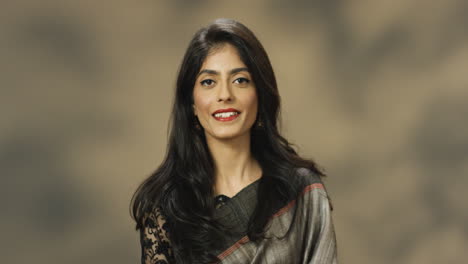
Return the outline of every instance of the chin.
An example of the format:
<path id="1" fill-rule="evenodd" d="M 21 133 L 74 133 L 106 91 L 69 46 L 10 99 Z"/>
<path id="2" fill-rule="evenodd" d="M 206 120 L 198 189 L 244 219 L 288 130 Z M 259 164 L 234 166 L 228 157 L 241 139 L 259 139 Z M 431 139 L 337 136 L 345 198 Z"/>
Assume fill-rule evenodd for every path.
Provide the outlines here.
<path id="1" fill-rule="evenodd" d="M 221 133 L 213 135 L 214 137 L 214 138 L 223 140 L 226 139 L 232 139 L 237 137 L 241 135 L 237 133 Z"/>
<path id="2" fill-rule="evenodd" d="M 246 133 L 244 133 L 241 131 L 219 131 L 219 132 L 211 134 L 210 135 L 214 138 L 222 140 L 232 139 L 238 137 L 239 137 Z"/>

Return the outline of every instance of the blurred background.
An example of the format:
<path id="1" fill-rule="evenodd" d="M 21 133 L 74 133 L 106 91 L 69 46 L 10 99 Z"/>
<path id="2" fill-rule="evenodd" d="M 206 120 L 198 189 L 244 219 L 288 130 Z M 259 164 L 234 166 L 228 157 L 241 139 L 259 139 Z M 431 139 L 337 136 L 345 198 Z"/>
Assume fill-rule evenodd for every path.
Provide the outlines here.
<path id="1" fill-rule="evenodd" d="M 219 17 L 235 18 L 252 29 L 267 50 L 277 75 L 282 103 L 282 134 L 297 146 L 300 154 L 316 160 L 328 173 L 325 183 L 333 200 L 340 261 L 344 263 L 463 263 L 468 259 L 468 121 L 468 0 L 427 1 L 415 0 L 371 1 L 306 0 L 240 1 L 177 0 L 173 1 L 130 1 L 6 0 L 0 10 L 0 158 L 1 174 L 0 263 L 139 263 L 140 253 L 139 237 L 129 213 L 130 199 L 137 187 L 162 161 L 166 148 L 166 133 L 176 74 L 185 49 L 196 30 Z"/>

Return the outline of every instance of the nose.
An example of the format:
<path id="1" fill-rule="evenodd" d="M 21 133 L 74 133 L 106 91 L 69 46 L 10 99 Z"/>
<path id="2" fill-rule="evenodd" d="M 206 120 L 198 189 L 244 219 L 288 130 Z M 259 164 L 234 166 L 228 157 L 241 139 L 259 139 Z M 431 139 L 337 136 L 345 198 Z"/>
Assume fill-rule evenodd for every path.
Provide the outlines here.
<path id="1" fill-rule="evenodd" d="M 221 101 L 232 101 L 233 97 L 233 95 L 229 82 L 223 82 L 223 84 L 219 85 L 218 96 L 218 102 Z"/>

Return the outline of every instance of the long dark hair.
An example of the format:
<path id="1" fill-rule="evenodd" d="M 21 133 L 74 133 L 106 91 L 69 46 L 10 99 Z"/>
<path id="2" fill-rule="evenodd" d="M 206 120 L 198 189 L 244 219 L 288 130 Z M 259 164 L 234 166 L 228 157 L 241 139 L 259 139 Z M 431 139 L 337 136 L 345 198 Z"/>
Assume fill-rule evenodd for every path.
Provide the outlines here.
<path id="1" fill-rule="evenodd" d="M 252 242 L 265 238 L 266 225 L 270 216 L 281 206 L 297 196 L 298 192 L 294 174 L 297 168 L 304 167 L 321 176 L 325 176 L 312 160 L 304 159 L 298 156 L 291 143 L 281 136 L 278 130 L 280 107 L 280 100 L 275 75 L 268 56 L 260 42 L 248 28 L 239 22 L 229 19 L 218 19 L 201 29 L 195 34 L 188 47 L 179 70 L 169 129 L 169 140 L 164 161 L 139 187 L 132 198 L 131 207 L 137 230 L 143 228 L 143 217 L 159 207 L 163 213 L 169 226 L 169 236 L 176 263 L 213 263 L 217 258 L 207 252 L 215 248 L 227 230 L 213 218 L 215 207 L 212 187 L 214 183 L 214 163 L 207 146 L 203 129 L 198 129 L 194 127 L 199 122 L 193 112 L 193 90 L 197 74 L 209 52 L 227 42 L 237 48 L 240 58 L 248 68 L 255 84 L 258 98 L 258 113 L 257 118 L 250 132 L 251 142 L 251 153 L 261 166 L 263 173 L 258 186 L 258 204 L 249 222 L 247 235 Z M 264 124 L 260 127 L 256 126 L 259 119 Z"/>

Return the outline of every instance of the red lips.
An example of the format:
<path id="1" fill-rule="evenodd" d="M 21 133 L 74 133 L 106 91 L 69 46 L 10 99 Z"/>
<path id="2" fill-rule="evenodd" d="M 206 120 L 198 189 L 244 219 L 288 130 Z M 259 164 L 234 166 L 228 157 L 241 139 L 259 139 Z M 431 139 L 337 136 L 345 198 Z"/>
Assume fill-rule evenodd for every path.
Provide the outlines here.
<path id="1" fill-rule="evenodd" d="M 215 113 L 230 112 L 236 112 L 240 113 L 240 111 L 236 109 L 232 108 L 229 108 L 225 109 L 219 109 L 215 111 L 212 115 L 217 114 Z"/>
<path id="2" fill-rule="evenodd" d="M 229 108 L 225 109 L 220 109 L 214 112 L 212 115 L 217 121 L 221 121 L 223 122 L 227 121 L 231 121 L 235 119 L 239 116 L 240 113 L 241 112 L 236 109 L 232 108 Z M 221 116 L 217 117 L 214 115 L 218 113 L 222 113 L 224 112 L 234 112 L 237 114 L 227 117 L 223 117 Z"/>

